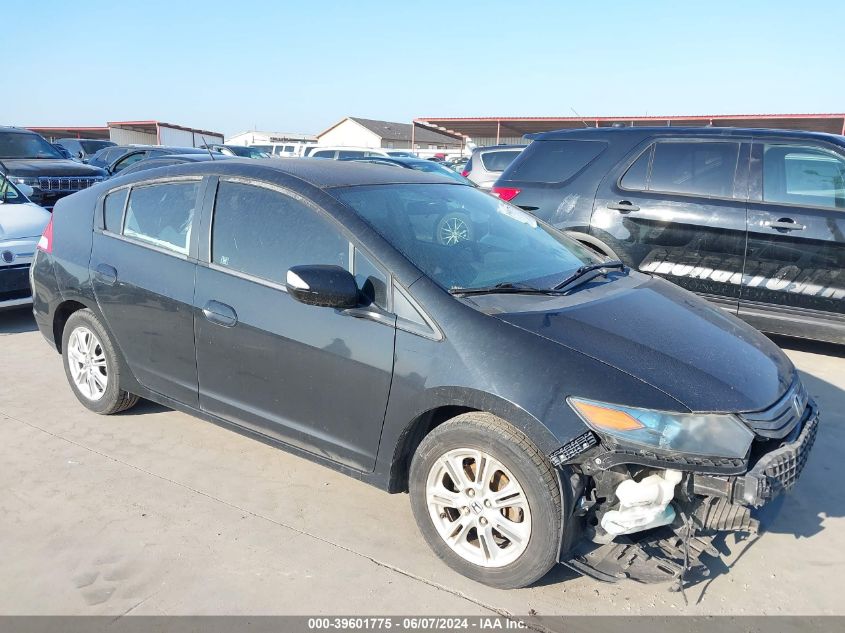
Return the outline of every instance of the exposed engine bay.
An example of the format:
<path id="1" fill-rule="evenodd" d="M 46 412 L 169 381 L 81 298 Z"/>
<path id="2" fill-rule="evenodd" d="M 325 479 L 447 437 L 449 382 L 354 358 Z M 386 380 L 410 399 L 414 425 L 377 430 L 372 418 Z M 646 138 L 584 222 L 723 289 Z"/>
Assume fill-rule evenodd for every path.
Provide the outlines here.
<path id="1" fill-rule="evenodd" d="M 554 453 L 552 459 L 575 492 L 561 562 L 582 574 L 604 582 L 615 582 L 625 578 L 641 582 L 671 582 L 673 589 L 682 591 L 687 576 L 706 578 L 710 571 L 701 556 L 719 557 L 720 553 L 713 540 L 723 533 L 757 534 L 760 526 L 753 512 L 794 486 L 806 462 L 816 436 L 819 421 L 817 409 L 808 397 L 791 409 L 796 420 L 784 436 L 754 427 L 755 437 L 744 459 L 723 458 L 711 459 L 702 456 L 628 446 L 614 438 L 589 430 Z"/>

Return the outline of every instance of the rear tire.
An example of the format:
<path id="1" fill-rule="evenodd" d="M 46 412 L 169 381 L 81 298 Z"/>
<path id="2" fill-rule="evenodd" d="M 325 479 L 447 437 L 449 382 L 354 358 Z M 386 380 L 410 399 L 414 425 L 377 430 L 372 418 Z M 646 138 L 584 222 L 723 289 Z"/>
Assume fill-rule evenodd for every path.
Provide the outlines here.
<path id="1" fill-rule="evenodd" d="M 129 409 L 138 402 L 139 397 L 120 388 L 120 365 L 112 342 L 106 330 L 95 314 L 90 309 L 82 309 L 72 314 L 65 325 L 62 338 L 62 352 L 64 369 L 73 393 L 84 406 L 95 413 L 106 415 L 117 413 Z"/>
<path id="2" fill-rule="evenodd" d="M 490 414 L 474 412 L 458 416 L 437 427 L 423 439 L 411 463 L 409 483 L 412 508 L 420 530 L 434 553 L 455 571 L 484 584 L 503 589 L 524 587 L 543 577 L 557 562 L 560 547 L 561 497 L 557 476 L 548 460 L 525 435 L 503 420 Z"/>

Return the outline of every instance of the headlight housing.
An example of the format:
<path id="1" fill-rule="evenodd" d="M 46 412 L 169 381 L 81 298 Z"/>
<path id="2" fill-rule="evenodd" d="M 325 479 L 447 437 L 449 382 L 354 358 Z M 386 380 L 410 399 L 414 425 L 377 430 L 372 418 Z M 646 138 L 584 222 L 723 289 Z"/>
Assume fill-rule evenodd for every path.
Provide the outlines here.
<path id="1" fill-rule="evenodd" d="M 27 185 L 31 187 L 38 187 L 40 182 L 38 177 L 23 177 L 11 176 L 10 179 L 13 183 Z"/>
<path id="2" fill-rule="evenodd" d="M 630 407 L 574 397 L 568 397 L 567 402 L 588 426 L 599 434 L 614 437 L 627 444 L 665 451 L 705 456 L 731 458 L 745 458 L 755 435 L 737 416 L 730 414 L 690 413 L 667 412 Z"/>

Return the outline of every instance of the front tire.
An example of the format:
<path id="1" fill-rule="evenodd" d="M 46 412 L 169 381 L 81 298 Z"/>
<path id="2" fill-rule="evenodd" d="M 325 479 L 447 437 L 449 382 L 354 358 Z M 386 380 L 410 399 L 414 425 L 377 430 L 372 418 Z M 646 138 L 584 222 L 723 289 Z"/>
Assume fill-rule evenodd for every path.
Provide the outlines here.
<path id="1" fill-rule="evenodd" d="M 505 421 L 490 414 L 473 412 L 458 416 L 436 428 L 424 438 L 412 460 L 409 483 L 411 502 L 416 521 L 424 537 L 439 558 L 456 571 L 481 583 L 500 588 L 518 588 L 531 584 L 546 574 L 557 561 L 560 546 L 561 498 L 556 474 L 548 460 L 527 437 Z"/>
<path id="2" fill-rule="evenodd" d="M 138 402 L 138 397 L 120 388 L 120 367 L 114 346 L 107 332 L 95 314 L 89 308 L 72 313 L 65 326 L 62 339 L 62 352 L 64 369 L 69 383 L 75 396 L 88 409 L 96 413 L 104 415 L 114 414 L 132 407 Z"/>

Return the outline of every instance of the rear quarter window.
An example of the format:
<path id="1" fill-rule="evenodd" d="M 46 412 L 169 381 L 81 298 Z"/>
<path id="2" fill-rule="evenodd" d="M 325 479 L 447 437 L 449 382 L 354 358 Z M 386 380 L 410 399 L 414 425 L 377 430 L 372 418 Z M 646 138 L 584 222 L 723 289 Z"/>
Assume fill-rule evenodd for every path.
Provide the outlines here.
<path id="1" fill-rule="evenodd" d="M 571 140 L 561 141 L 535 141 L 526 152 L 522 159 L 516 163 L 505 177 L 509 180 L 544 183 L 560 183 L 572 178 L 599 156 L 607 147 L 607 143 L 599 141 Z"/>

